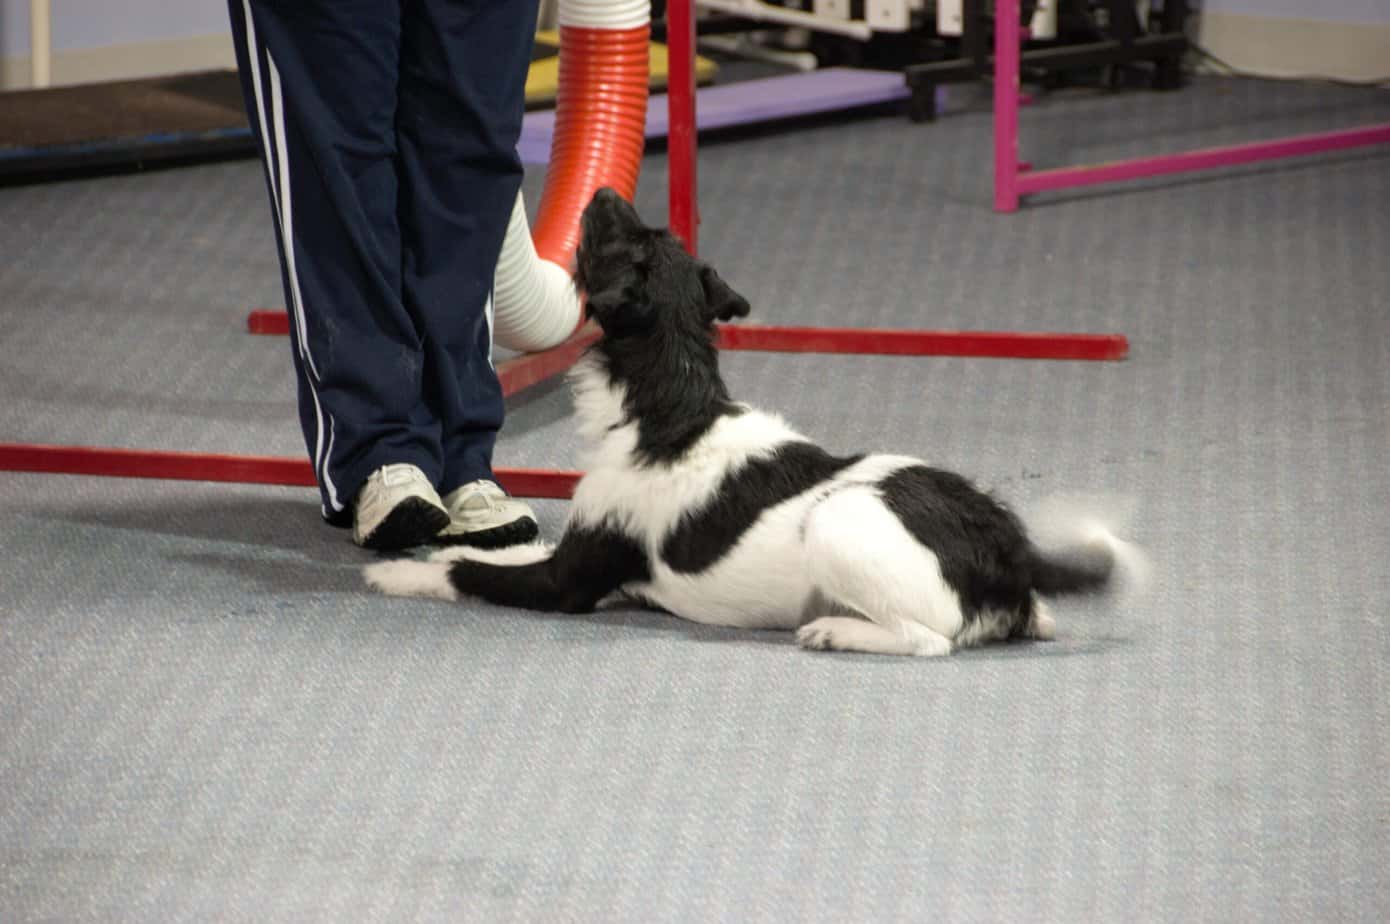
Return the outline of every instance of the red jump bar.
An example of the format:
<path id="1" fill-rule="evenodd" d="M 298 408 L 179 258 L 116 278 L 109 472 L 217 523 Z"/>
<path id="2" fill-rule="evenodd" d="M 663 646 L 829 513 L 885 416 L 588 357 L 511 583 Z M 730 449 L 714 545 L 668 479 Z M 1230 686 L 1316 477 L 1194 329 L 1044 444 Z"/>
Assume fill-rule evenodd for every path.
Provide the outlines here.
<path id="1" fill-rule="evenodd" d="M 918 355 L 1104 361 L 1125 359 L 1130 345 L 1124 335 L 1023 332 L 986 332 L 765 326 L 761 325 L 720 325 L 720 348 L 731 350 L 887 355 Z M 588 325 L 570 340 L 553 349 L 508 360 L 497 366 L 505 394 L 512 394 L 566 369 L 599 334 Z M 259 309 L 250 313 L 247 323 L 252 334 L 288 334 L 286 313 Z"/>
<path id="2" fill-rule="evenodd" d="M 1127 338 L 1121 335 L 862 329 L 850 329 L 745 325 L 720 325 L 720 348 L 732 350 L 888 355 L 899 355 L 1108 361 L 1125 359 L 1129 348 Z"/>
<path id="3" fill-rule="evenodd" d="M 563 372 L 572 367 L 587 347 L 600 338 L 600 331 L 593 324 L 585 324 L 565 342 L 551 349 L 517 356 L 499 363 L 496 369 L 504 397 L 512 395 Z"/>
<path id="4" fill-rule="evenodd" d="M 0 444 L 0 470 L 60 474 L 313 487 L 316 483 L 311 465 L 307 460 L 295 458 L 243 456 L 35 444 Z M 568 499 L 582 473 L 571 471 L 497 468 L 495 473 L 500 484 L 510 493 L 517 497 Z"/>
<path id="5" fill-rule="evenodd" d="M 290 333 L 288 314 L 285 310 L 260 309 L 253 309 L 247 316 L 248 333 L 259 335 L 286 336 Z"/>

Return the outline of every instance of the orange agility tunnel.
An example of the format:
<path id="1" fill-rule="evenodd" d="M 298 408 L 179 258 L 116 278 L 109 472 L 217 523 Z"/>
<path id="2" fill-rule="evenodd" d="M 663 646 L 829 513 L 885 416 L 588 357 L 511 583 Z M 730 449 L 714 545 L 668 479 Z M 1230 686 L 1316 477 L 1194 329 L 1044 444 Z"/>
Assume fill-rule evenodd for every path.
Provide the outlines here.
<path id="1" fill-rule="evenodd" d="M 629 200 L 635 195 L 644 147 L 649 78 L 650 0 L 562 0 L 559 6 L 560 44 L 559 84 L 550 157 L 534 235 L 528 225 L 524 202 L 519 194 L 494 278 L 495 338 L 504 347 L 523 352 L 543 351 L 561 344 L 579 327 L 582 311 L 568 272 L 579 240 L 579 216 L 598 187 L 611 186 Z"/>

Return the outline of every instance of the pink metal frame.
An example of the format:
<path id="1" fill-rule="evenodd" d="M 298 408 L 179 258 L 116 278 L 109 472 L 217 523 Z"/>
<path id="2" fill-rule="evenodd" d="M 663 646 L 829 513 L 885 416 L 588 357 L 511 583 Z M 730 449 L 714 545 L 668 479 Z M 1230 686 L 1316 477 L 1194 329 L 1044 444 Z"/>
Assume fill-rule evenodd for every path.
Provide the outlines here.
<path id="1" fill-rule="evenodd" d="M 1336 131 L 1103 164 L 1034 171 L 1018 161 L 1019 60 L 1023 33 L 1019 21 L 1019 0 L 996 0 L 994 111 L 995 210 L 1002 212 L 1017 211 L 1020 197 L 1032 193 L 1259 162 L 1390 142 L 1390 123 Z"/>

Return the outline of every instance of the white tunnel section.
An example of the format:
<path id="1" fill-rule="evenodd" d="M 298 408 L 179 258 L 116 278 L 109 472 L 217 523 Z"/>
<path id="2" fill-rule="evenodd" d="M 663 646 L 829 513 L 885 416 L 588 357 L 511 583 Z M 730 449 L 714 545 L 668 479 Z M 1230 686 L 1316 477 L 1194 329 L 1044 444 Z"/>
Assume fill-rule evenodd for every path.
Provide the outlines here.
<path id="1" fill-rule="evenodd" d="M 552 262 L 540 258 L 535 248 L 529 226 L 523 194 L 518 192 L 500 255 L 494 281 L 494 341 L 509 349 L 524 352 L 534 352 L 558 345 L 574 332 L 580 321 L 580 302 L 569 271 Z"/>
<path id="2" fill-rule="evenodd" d="M 641 27 L 649 22 L 651 7 L 650 0 L 560 0 L 558 8 L 558 22 L 561 27 L 612 29 L 627 29 Z"/>
<path id="3" fill-rule="evenodd" d="M 544 350 L 562 343 L 577 327 L 581 319 L 581 306 L 568 269 L 538 257 L 532 238 L 523 196 L 518 192 L 496 270 L 494 282 L 494 341 L 509 349 L 524 352 Z M 650 17 L 650 0 L 560 0 L 557 19 L 562 27 L 603 29 L 632 29 L 647 25 Z"/>

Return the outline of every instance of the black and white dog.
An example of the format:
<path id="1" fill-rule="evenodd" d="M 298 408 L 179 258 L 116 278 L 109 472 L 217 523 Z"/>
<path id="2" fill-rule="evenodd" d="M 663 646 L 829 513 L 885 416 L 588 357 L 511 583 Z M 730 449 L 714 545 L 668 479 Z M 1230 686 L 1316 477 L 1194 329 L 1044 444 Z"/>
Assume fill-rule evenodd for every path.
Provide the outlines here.
<path id="1" fill-rule="evenodd" d="M 922 656 L 944 655 L 959 647 L 1010 637 L 1053 638 L 1056 624 L 1040 597 L 1102 589 L 1120 569 L 1141 564 L 1138 552 L 1096 521 L 1074 521 L 1068 549 L 1046 555 L 1030 540 L 1016 515 L 957 475 L 899 455 L 832 456 L 778 418 L 733 401 L 719 372 L 714 323 L 749 314 L 749 305 L 707 265 L 691 257 L 669 232 L 644 226 L 634 208 L 611 190 L 601 190 L 585 210 L 575 278 L 603 335 L 571 372 L 580 430 L 592 448 L 559 546 L 536 544 L 500 550 L 450 549 L 427 561 L 401 560 L 367 566 L 367 581 L 384 593 L 456 599 L 467 594 L 504 605 L 551 611 L 588 612 L 607 599 L 638 601 L 693 621 L 732 627 L 795 630 L 803 647 Z"/>

